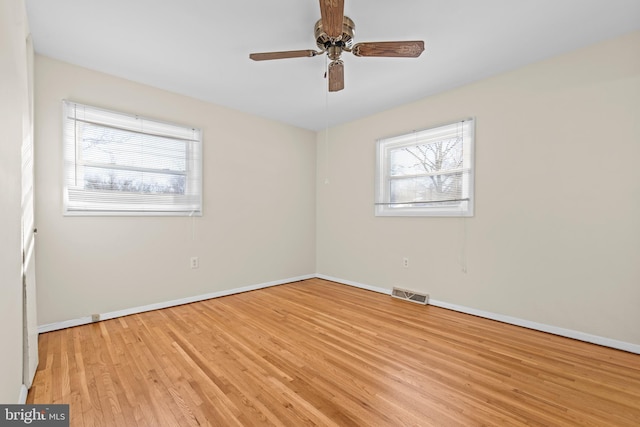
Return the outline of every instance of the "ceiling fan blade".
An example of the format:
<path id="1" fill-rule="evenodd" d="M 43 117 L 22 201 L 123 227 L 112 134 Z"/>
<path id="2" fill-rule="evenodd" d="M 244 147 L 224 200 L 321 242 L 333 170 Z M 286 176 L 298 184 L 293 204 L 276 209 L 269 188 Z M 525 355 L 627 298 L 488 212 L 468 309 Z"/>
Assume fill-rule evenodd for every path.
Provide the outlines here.
<path id="1" fill-rule="evenodd" d="M 372 42 L 358 43 L 352 47 L 352 52 L 355 56 L 366 57 L 419 57 L 424 50 L 424 41 L 392 41 L 390 42 Z"/>
<path id="2" fill-rule="evenodd" d="M 328 67 L 328 74 L 329 80 L 328 84 L 330 92 L 335 92 L 344 89 L 344 64 L 341 60 L 337 60 L 331 62 Z"/>
<path id="3" fill-rule="evenodd" d="M 320 0 L 321 17 L 323 30 L 330 38 L 334 39 L 339 37 L 342 35 L 344 12 L 344 0 Z"/>
<path id="4" fill-rule="evenodd" d="M 253 53 L 249 55 L 250 59 L 256 61 L 269 60 L 282 59 L 304 57 L 314 57 L 319 53 L 314 50 L 297 50 L 295 51 L 266 52 L 260 53 Z"/>

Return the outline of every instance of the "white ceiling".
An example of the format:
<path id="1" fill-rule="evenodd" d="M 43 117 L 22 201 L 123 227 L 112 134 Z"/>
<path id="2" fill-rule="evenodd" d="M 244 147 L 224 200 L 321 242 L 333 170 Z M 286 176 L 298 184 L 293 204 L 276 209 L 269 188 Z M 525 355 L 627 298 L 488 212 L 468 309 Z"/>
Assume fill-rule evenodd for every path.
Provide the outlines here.
<path id="1" fill-rule="evenodd" d="M 74 64 L 311 130 L 350 121 L 561 53 L 640 29 L 640 0 L 345 0 L 345 14 L 353 19 L 356 25 L 355 41 L 425 40 L 426 49 L 420 58 L 363 58 L 343 53 L 345 65 L 345 90 L 327 94 L 324 73 L 326 56 L 257 62 L 248 58 L 250 52 L 315 49 L 313 26 L 320 16 L 318 0 L 256 0 L 234 1 L 206 0 L 26 0 L 29 22 L 36 52 Z"/>

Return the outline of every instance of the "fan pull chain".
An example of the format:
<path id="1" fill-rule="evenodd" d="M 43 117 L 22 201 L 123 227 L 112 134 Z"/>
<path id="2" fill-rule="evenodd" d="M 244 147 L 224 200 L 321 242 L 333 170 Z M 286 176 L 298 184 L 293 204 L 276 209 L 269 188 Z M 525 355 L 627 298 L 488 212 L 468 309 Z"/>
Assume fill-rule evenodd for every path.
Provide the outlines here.
<path id="1" fill-rule="evenodd" d="M 329 91 L 323 88 L 325 95 L 325 175 L 324 184 L 329 184 L 329 127 Z M 325 85 L 328 74 L 328 58 L 325 54 L 325 71 L 324 73 Z"/>

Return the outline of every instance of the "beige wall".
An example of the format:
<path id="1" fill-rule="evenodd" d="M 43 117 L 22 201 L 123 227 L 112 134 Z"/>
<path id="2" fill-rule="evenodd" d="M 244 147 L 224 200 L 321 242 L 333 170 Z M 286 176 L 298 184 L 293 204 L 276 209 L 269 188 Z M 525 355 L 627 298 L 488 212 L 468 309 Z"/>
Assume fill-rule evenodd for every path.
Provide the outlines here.
<path id="1" fill-rule="evenodd" d="M 43 324 L 315 273 L 382 288 L 401 286 L 429 292 L 431 299 L 640 345 L 640 262 L 640 167 L 640 33 L 635 33 L 520 69 L 330 130 L 328 147 L 323 132 L 316 134 L 41 57 L 36 60 L 36 157 L 39 324 Z M 62 98 L 203 127 L 205 139 L 205 215 L 201 218 L 130 218 L 62 217 L 61 195 L 60 102 Z M 476 117 L 476 215 L 472 218 L 375 218 L 373 212 L 375 139 L 470 116 Z M 188 268 L 190 256 L 200 256 L 201 268 L 195 271 Z M 403 256 L 411 259 L 408 270 L 401 267 Z"/>
<path id="2" fill-rule="evenodd" d="M 23 1 L 2 2 L 0 4 L 0 207 L 0 342 L 2 346 L 0 353 L 0 403 L 11 404 L 18 403 L 22 384 L 22 338 L 23 334 L 21 262 L 21 147 L 23 132 L 23 111 L 28 111 L 26 104 L 28 99 L 26 38 L 28 29 Z"/>
<path id="3" fill-rule="evenodd" d="M 317 225 L 317 273 L 384 289 L 399 286 L 429 292 L 431 299 L 640 345 L 640 119 L 640 32 L 632 34 L 560 56 L 330 130 L 328 148 L 323 133 L 318 134 Z M 373 216 L 375 139 L 468 117 L 476 117 L 476 215 L 472 218 L 386 218 Z M 408 257 L 411 265 L 405 270 L 401 265 L 401 257 Z M 462 272 L 465 257 L 467 272 Z"/>
<path id="4" fill-rule="evenodd" d="M 266 120 L 46 58 L 37 55 L 35 69 L 36 119 L 36 191 L 39 259 L 37 266 L 39 321 L 40 325 L 162 302 L 315 273 L 315 133 Z M 204 215 L 198 218 L 164 217 L 63 217 L 62 212 L 61 99 L 74 101 L 200 127 L 204 136 Z M 189 258 L 199 256 L 200 269 L 190 270 Z"/>

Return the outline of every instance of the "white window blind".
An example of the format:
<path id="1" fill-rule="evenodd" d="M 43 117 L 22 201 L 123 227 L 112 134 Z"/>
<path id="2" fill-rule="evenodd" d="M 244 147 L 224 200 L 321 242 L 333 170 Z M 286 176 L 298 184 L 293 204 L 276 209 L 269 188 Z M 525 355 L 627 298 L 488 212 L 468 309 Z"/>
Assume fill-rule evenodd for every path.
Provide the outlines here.
<path id="1" fill-rule="evenodd" d="M 473 216 L 473 160 L 474 122 L 472 118 L 461 121 L 403 135 L 382 139 L 377 142 L 377 172 L 375 212 L 377 216 Z"/>
<path id="2" fill-rule="evenodd" d="M 64 100 L 64 207 L 66 215 L 202 215 L 202 145 L 201 130 L 71 102 Z"/>

